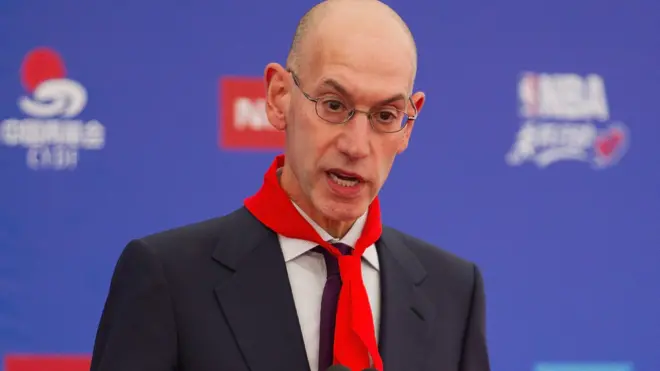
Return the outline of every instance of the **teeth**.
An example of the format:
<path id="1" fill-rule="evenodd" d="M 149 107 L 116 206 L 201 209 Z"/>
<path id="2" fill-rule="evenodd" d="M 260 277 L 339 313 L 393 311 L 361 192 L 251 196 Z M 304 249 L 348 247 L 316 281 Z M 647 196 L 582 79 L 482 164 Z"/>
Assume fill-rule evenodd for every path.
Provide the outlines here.
<path id="1" fill-rule="evenodd" d="M 347 180 L 339 178 L 338 176 L 333 173 L 329 173 L 331 178 L 335 183 L 344 187 L 351 187 L 356 185 L 360 182 L 357 180 Z"/>

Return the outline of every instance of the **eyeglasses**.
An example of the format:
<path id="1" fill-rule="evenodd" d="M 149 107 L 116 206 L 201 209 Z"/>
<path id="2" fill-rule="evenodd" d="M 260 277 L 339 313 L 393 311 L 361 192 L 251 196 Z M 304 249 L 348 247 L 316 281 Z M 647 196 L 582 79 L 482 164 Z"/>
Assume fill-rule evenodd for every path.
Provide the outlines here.
<path id="1" fill-rule="evenodd" d="M 372 128 L 378 132 L 387 133 L 395 133 L 400 131 L 405 128 L 409 121 L 416 119 L 418 112 L 410 96 L 406 99 L 402 98 L 396 99 L 380 107 L 366 111 L 360 111 L 348 104 L 336 94 L 328 94 L 315 98 L 311 96 L 302 89 L 300 82 L 296 74 L 292 71 L 288 70 L 292 77 L 295 84 L 307 100 L 315 103 L 315 110 L 317 115 L 322 119 L 327 122 L 335 124 L 342 124 L 347 122 L 353 118 L 357 112 L 366 114 Z"/>

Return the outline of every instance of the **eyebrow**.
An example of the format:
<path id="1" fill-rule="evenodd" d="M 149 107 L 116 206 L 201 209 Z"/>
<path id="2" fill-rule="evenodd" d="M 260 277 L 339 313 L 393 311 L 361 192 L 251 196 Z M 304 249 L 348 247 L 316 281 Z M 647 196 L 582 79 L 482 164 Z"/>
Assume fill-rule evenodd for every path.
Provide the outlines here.
<path id="1" fill-rule="evenodd" d="M 321 86 L 326 86 L 331 88 L 337 91 L 342 95 L 347 97 L 353 101 L 355 100 L 351 94 L 341 84 L 335 80 L 331 78 L 327 78 L 322 81 Z M 376 104 L 381 105 L 391 103 L 395 101 L 400 100 L 407 101 L 407 96 L 403 94 L 396 94 L 396 95 L 381 101 Z"/>

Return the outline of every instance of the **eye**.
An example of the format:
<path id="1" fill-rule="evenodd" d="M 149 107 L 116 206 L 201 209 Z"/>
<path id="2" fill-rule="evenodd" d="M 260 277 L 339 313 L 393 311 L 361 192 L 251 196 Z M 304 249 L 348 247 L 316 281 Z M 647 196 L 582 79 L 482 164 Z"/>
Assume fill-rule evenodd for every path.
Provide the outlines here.
<path id="1" fill-rule="evenodd" d="M 399 112 L 395 110 L 391 109 L 386 109 L 388 110 L 382 110 L 374 112 L 373 118 L 378 122 L 384 124 L 391 124 L 397 121 L 397 120 L 399 116 Z"/>
<path id="2" fill-rule="evenodd" d="M 339 100 L 332 98 L 324 98 L 321 100 L 322 106 L 324 111 L 331 113 L 337 113 L 344 112 L 346 109 L 346 105 L 345 107 L 344 103 Z"/>

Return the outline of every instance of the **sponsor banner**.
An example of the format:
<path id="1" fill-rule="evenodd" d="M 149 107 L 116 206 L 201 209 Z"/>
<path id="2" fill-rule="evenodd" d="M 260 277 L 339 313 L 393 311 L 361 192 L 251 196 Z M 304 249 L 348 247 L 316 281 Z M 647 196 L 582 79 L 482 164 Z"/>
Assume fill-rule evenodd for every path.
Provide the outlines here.
<path id="1" fill-rule="evenodd" d="M 91 364 L 91 357 L 84 355 L 9 355 L 4 358 L 4 371 L 89 371 Z"/>
<path id="2" fill-rule="evenodd" d="M 18 98 L 18 107 L 24 116 L 0 119 L 0 145 L 11 147 L 22 147 L 26 149 L 26 163 L 28 168 L 35 170 L 75 170 L 80 163 L 80 150 L 101 150 L 105 146 L 106 128 L 99 120 L 86 118 L 83 113 L 88 101 L 88 92 L 80 82 L 67 77 L 67 71 L 63 59 L 55 50 L 45 47 L 39 47 L 30 51 L 24 58 L 20 71 L 20 78 L 26 94 Z"/>
<path id="3" fill-rule="evenodd" d="M 219 126 L 219 133 L 218 144 L 221 149 L 270 150 L 276 150 L 284 147 L 285 138 L 284 133 L 277 130 L 270 125 L 265 112 L 265 88 L 263 79 L 254 77 L 222 77 L 219 84 L 220 93 Z"/>

